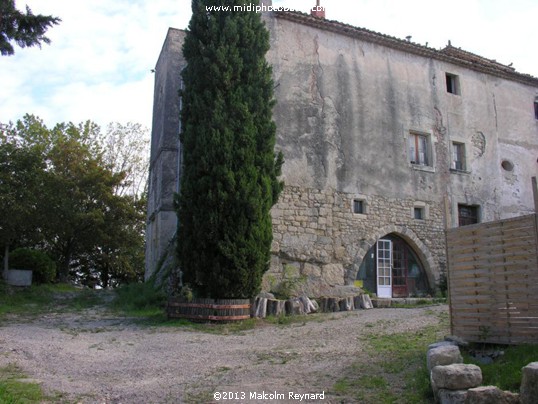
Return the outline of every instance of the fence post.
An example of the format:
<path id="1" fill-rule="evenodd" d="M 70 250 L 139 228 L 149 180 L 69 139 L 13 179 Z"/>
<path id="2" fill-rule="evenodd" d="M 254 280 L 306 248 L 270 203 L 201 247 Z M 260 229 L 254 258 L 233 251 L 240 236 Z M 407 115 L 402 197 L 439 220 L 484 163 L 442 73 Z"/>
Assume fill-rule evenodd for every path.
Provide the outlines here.
<path id="1" fill-rule="evenodd" d="M 536 179 L 536 177 L 532 177 L 532 194 L 534 197 L 534 213 L 538 213 L 538 187 Z"/>
<path id="2" fill-rule="evenodd" d="M 535 230 L 535 238 L 536 246 L 537 262 L 538 260 L 538 188 L 537 177 L 533 176 L 532 179 L 532 186 L 534 201 L 534 208 Z"/>

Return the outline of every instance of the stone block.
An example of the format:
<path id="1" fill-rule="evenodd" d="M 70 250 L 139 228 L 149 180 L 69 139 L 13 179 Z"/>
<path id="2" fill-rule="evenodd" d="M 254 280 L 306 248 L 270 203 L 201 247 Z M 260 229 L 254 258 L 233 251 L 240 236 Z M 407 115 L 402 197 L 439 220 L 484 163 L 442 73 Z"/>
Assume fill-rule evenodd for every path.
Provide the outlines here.
<path id="1" fill-rule="evenodd" d="M 454 390 L 462 390 L 477 387 L 482 383 L 482 375 L 480 367 L 470 364 L 450 364 L 452 365 L 440 366 L 435 366 L 431 371 L 431 380 L 434 391 L 443 389 Z"/>
<path id="2" fill-rule="evenodd" d="M 468 342 L 461 338 L 457 336 L 449 335 L 451 336 L 445 336 L 445 341 L 452 342 L 461 347 L 466 347 L 470 344 Z"/>
<path id="3" fill-rule="evenodd" d="M 460 351 L 458 347 L 453 345 L 448 345 L 430 349 L 427 353 L 427 365 L 428 371 L 431 371 L 434 367 L 438 366 L 442 366 L 454 364 L 459 364 L 463 363 L 463 358 Z"/>
<path id="4" fill-rule="evenodd" d="M 467 392 L 467 396 L 464 404 L 520 404 L 519 395 L 514 393 L 502 391 L 498 387 L 494 386 L 480 386 L 480 387 L 469 389 Z M 533 402 L 536 403 L 536 396 Z"/>
<path id="5" fill-rule="evenodd" d="M 339 303 L 340 309 L 340 311 L 352 311 L 355 309 L 353 297 L 344 297 L 346 298 L 342 298 Z"/>
<path id="6" fill-rule="evenodd" d="M 312 264 L 308 263 L 305 263 L 302 271 L 303 275 L 307 276 L 316 277 L 321 277 L 322 271 L 321 273 L 321 268 L 317 265 Z"/>
<path id="7" fill-rule="evenodd" d="M 522 368 L 522 381 L 520 389 L 520 398 L 521 404 L 534 404 L 538 403 L 538 362 L 533 362 Z"/>
<path id="8" fill-rule="evenodd" d="M 441 404 L 464 404 L 467 394 L 467 390 L 456 390 L 456 391 L 441 389 L 443 390 L 439 390 L 437 397 L 437 402 Z"/>
<path id="9" fill-rule="evenodd" d="M 267 315 L 278 316 L 286 314 L 285 309 L 285 301 L 283 300 L 272 299 L 268 299 L 267 304 Z"/>
<path id="10" fill-rule="evenodd" d="M 458 345 L 454 342 L 450 341 L 441 341 L 429 345 L 428 350 L 429 350 L 443 346 L 456 346 Z"/>
<path id="11" fill-rule="evenodd" d="M 290 299 L 285 302 L 285 310 L 287 315 L 303 315 L 305 314 L 304 305 L 302 301 L 298 298 L 292 298 L 294 299 Z"/>
<path id="12" fill-rule="evenodd" d="M 319 308 L 319 307 L 315 301 L 311 300 L 306 296 L 302 296 L 299 298 L 303 305 L 305 314 L 316 313 Z"/>
<path id="13" fill-rule="evenodd" d="M 31 286 L 32 282 L 32 274 L 33 274 L 32 270 L 18 269 L 9 269 L 7 279 L 7 284 L 14 286 Z"/>
<path id="14" fill-rule="evenodd" d="M 323 266 L 322 271 L 322 278 L 325 283 L 332 286 L 339 285 L 344 285 L 344 278 L 345 272 L 344 268 L 342 264 L 329 264 Z"/>
<path id="15" fill-rule="evenodd" d="M 360 307 L 362 309 L 373 309 L 373 305 L 369 295 L 364 294 L 360 294 L 362 295 L 358 296 L 359 302 L 361 304 L 357 305 L 356 306 L 356 307 Z"/>
<path id="16" fill-rule="evenodd" d="M 255 316 L 259 318 L 264 318 L 266 317 L 267 309 L 267 305 L 268 299 L 263 297 L 259 297 L 261 298 L 256 299 L 256 305 Z"/>

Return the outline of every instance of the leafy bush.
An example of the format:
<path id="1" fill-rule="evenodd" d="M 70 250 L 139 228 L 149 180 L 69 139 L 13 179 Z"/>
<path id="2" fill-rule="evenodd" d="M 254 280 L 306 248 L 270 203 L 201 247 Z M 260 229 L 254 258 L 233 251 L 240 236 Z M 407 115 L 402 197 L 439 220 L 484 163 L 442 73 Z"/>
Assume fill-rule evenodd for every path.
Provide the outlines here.
<path id="1" fill-rule="evenodd" d="M 448 295 L 448 280 L 447 276 L 446 271 L 442 270 L 440 274 L 440 275 L 437 287 L 437 297 L 441 297 L 446 298 Z"/>
<path id="2" fill-rule="evenodd" d="M 46 283 L 50 283 L 56 279 L 56 264 L 48 255 L 41 251 L 23 248 L 18 248 L 9 255 L 9 262 L 10 268 L 17 269 L 28 269 L 33 271 L 32 279 L 33 283 L 39 284 Z"/>
<path id="3" fill-rule="evenodd" d="M 283 276 L 279 283 L 274 278 L 270 280 L 270 292 L 273 293 L 276 298 L 286 300 L 292 297 L 299 295 L 306 281 L 306 276 L 300 274 L 299 269 L 291 265 L 285 265 L 283 269 Z"/>
<path id="4" fill-rule="evenodd" d="M 134 283 L 121 286 L 116 291 L 117 296 L 114 302 L 114 306 L 119 309 L 131 314 L 143 313 L 147 311 L 162 311 L 166 304 L 167 297 L 165 293 L 155 288 L 155 286 L 151 283 Z"/>

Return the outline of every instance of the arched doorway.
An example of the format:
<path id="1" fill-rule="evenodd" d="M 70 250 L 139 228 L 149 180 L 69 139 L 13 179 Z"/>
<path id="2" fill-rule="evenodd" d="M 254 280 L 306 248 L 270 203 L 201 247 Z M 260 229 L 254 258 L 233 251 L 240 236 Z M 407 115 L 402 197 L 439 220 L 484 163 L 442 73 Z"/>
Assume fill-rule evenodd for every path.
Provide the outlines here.
<path id="1" fill-rule="evenodd" d="M 357 280 L 362 281 L 363 287 L 369 291 L 376 293 L 380 298 L 419 297 L 431 295 L 431 290 L 424 266 L 413 248 L 401 237 L 392 233 L 377 240 L 364 256 L 357 274 Z"/>

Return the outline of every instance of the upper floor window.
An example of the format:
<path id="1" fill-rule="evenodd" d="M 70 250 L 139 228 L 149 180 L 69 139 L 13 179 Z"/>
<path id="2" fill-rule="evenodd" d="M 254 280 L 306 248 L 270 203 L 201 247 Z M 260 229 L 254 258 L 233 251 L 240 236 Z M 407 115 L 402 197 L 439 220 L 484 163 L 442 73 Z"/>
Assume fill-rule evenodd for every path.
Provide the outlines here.
<path id="1" fill-rule="evenodd" d="M 460 90 L 459 77 L 456 75 L 448 73 L 446 73 L 446 82 L 447 92 L 452 94 L 459 95 L 461 94 Z"/>
<path id="2" fill-rule="evenodd" d="M 425 134 L 415 133 L 410 133 L 408 138 L 409 154 L 410 163 L 415 165 L 426 166 L 432 166 L 431 150 L 430 141 L 430 136 Z"/>
<path id="3" fill-rule="evenodd" d="M 464 171 L 466 170 L 465 149 L 465 144 L 457 142 L 452 142 L 452 160 L 451 167 L 453 170 Z"/>
<path id="4" fill-rule="evenodd" d="M 537 119 L 538 121 L 538 96 L 537 96 L 534 101 L 534 105 L 535 119 Z"/>
<path id="5" fill-rule="evenodd" d="M 458 204 L 458 220 L 459 226 L 463 226 L 468 225 L 479 223 L 479 206 L 471 205 Z"/>

